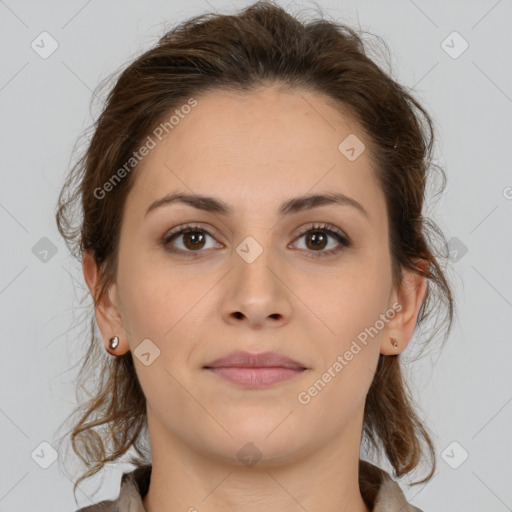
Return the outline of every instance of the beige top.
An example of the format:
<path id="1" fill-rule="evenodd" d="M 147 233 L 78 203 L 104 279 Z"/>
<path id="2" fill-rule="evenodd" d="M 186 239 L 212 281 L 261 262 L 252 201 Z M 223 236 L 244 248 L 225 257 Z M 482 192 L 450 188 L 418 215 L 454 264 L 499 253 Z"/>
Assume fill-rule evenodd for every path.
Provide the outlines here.
<path id="1" fill-rule="evenodd" d="M 359 481 L 362 496 L 368 507 L 373 512 L 422 512 L 422 510 L 408 503 L 398 483 L 394 481 L 388 473 L 380 468 L 364 460 L 360 460 L 359 469 Z M 75 512 L 145 512 L 142 499 L 148 492 L 151 473 L 151 465 L 144 465 L 122 475 L 120 492 L 117 500 L 107 500 L 78 510 Z"/>

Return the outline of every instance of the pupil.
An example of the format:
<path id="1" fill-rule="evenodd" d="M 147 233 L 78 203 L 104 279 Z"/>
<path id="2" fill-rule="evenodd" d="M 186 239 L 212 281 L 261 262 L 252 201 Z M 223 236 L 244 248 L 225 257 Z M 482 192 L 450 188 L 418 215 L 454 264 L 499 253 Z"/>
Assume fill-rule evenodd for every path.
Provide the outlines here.
<path id="1" fill-rule="evenodd" d="M 325 238 L 322 232 L 312 232 L 308 237 L 308 246 L 311 241 L 312 248 L 324 248 L 325 244 Z M 197 245 L 200 245 L 203 240 L 203 234 L 197 231 L 193 232 L 193 231 L 185 234 L 186 243 L 190 242 L 194 249 L 198 249 Z"/>
<path id="2" fill-rule="evenodd" d="M 325 242 L 325 238 L 323 234 L 319 232 L 314 232 L 313 234 L 312 232 L 308 238 L 308 240 L 313 240 L 313 247 L 317 247 L 318 248 L 320 244 L 322 246 L 319 248 L 324 248 L 324 245 L 326 245 L 321 243 L 321 241 L 319 245 L 317 242 L 318 242 L 318 238 L 319 236 L 321 240 L 323 237 L 323 241 Z"/>
<path id="3" fill-rule="evenodd" d="M 196 231 L 197 232 L 190 232 L 185 234 L 185 237 L 186 241 L 190 241 L 192 239 L 191 243 L 193 247 L 191 248 L 199 248 L 195 246 L 200 243 L 200 239 L 199 242 L 196 238 L 202 239 L 203 235 L 203 234 Z"/>

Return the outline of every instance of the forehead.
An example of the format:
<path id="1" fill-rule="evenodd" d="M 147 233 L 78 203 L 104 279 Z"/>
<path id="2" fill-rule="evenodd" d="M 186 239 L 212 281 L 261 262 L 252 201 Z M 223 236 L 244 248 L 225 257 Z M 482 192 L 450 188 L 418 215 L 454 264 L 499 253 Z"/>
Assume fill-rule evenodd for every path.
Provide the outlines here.
<path id="1" fill-rule="evenodd" d="M 252 204 L 258 209 L 273 202 L 280 203 L 291 196 L 320 191 L 337 191 L 354 197 L 370 210 L 383 204 L 371 164 L 369 143 L 357 122 L 347 115 L 326 96 L 307 90 L 285 90 L 277 86 L 269 86 L 244 94 L 219 89 L 196 97 L 197 105 L 175 119 L 175 123 L 167 126 L 167 132 L 160 140 L 152 136 L 157 145 L 144 158 L 135 172 L 135 183 L 128 199 L 134 209 L 143 209 L 160 196 L 177 190 L 221 197 L 229 203 L 246 207 Z M 350 161 L 340 147 L 344 140 L 359 141 L 367 147 L 355 160 Z"/>

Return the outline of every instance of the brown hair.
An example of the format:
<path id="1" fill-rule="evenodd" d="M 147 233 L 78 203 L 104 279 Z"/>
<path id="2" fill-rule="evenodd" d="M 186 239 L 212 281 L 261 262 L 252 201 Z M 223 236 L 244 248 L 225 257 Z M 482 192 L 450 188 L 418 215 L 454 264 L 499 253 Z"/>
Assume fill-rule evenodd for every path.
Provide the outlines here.
<path id="1" fill-rule="evenodd" d="M 84 251 L 90 251 L 100 269 L 100 283 L 93 304 L 115 280 L 120 229 L 126 197 L 133 183 L 136 166 L 100 200 L 95 192 L 111 179 L 113 171 L 122 167 L 159 124 L 188 99 L 221 88 L 243 93 L 274 83 L 289 89 L 304 89 L 321 93 L 356 120 L 371 144 L 371 155 L 386 201 L 389 220 L 393 283 L 399 285 L 404 268 L 427 278 L 428 290 L 418 316 L 417 326 L 433 315 L 445 312 L 445 317 L 428 341 L 448 322 L 445 340 L 451 328 L 454 311 L 452 292 L 438 260 L 445 253 L 435 254 L 434 237 L 444 242 L 443 234 L 435 223 L 422 215 L 424 195 L 431 168 L 439 170 L 445 187 L 446 178 L 442 169 L 432 163 L 433 124 L 428 114 L 407 90 L 385 72 L 369 57 L 362 38 L 353 28 L 332 21 L 317 19 L 304 23 L 272 2 L 260 1 L 234 15 L 204 14 L 185 21 L 162 36 L 157 45 L 136 58 L 120 75 L 109 94 L 85 153 L 72 169 L 60 193 L 56 215 L 58 228 L 72 254 L 80 260 Z M 104 352 L 92 313 L 90 320 L 90 344 L 78 377 L 82 389 L 90 381 L 94 391 L 73 411 L 80 416 L 70 432 L 73 449 L 89 468 L 75 484 L 97 473 L 106 463 L 116 461 L 133 446 L 139 457 L 130 459 L 131 464 L 141 465 L 150 461 L 145 437 L 147 426 L 145 398 L 136 375 L 131 352 L 113 359 Z M 377 370 L 366 399 L 362 439 L 378 451 L 382 449 L 399 477 L 415 469 L 424 454 L 421 440 L 425 442 L 432 460 L 431 472 L 418 484 L 431 479 L 435 469 L 435 452 L 430 436 L 414 410 L 413 401 L 402 374 L 399 355 L 380 355 Z M 80 206 L 84 217 L 73 227 L 73 212 Z M 418 265 L 420 258 L 429 263 L 425 268 Z M 96 371 L 98 380 L 90 378 Z"/>

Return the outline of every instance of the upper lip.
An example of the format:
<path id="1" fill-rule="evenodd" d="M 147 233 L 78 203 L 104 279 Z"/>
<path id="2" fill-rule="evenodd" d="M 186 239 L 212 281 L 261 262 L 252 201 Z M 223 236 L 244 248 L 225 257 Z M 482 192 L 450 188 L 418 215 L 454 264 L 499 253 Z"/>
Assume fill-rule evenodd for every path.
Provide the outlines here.
<path id="1" fill-rule="evenodd" d="M 281 367 L 297 369 L 306 369 L 306 367 L 297 361 L 275 352 L 251 353 L 244 351 L 235 351 L 225 356 L 217 359 L 204 366 L 206 368 L 231 367 Z"/>

